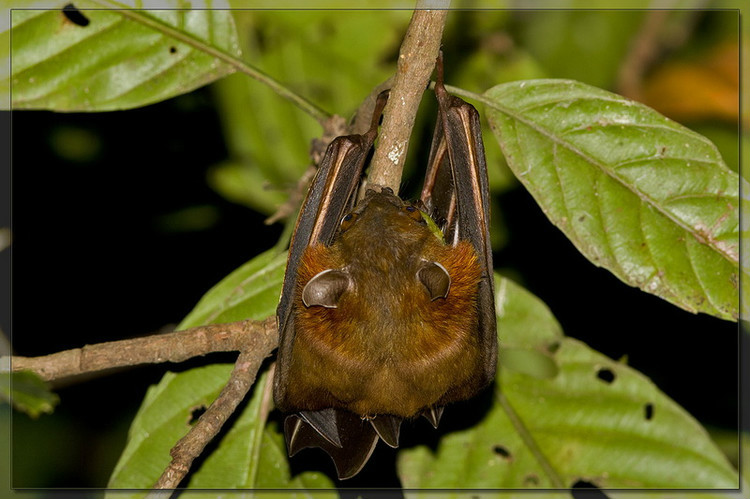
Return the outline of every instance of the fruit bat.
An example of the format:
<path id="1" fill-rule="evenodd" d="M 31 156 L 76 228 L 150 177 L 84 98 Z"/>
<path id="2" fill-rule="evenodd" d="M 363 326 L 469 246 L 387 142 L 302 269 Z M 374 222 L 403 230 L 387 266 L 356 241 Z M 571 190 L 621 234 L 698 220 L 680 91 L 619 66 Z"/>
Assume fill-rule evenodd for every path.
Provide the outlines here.
<path id="1" fill-rule="evenodd" d="M 380 115 L 387 99 L 387 91 L 380 95 L 368 132 L 338 137 L 329 144 L 300 212 L 292 239 L 277 317 L 281 337 L 274 381 L 274 400 L 285 416 L 284 433 L 290 457 L 305 447 L 320 447 L 332 457 L 340 480 L 356 475 L 366 463 L 379 440 L 397 448 L 402 420 L 423 415 L 436 428 L 445 405 L 472 397 L 493 380 L 497 359 L 497 341 L 489 228 L 488 179 L 478 114 L 474 107 L 445 91 L 440 60 L 435 91 L 439 109 L 423 190 L 418 204 L 403 201 L 389 189 L 369 188 L 360 202 L 355 202 L 365 164 L 376 139 Z"/>

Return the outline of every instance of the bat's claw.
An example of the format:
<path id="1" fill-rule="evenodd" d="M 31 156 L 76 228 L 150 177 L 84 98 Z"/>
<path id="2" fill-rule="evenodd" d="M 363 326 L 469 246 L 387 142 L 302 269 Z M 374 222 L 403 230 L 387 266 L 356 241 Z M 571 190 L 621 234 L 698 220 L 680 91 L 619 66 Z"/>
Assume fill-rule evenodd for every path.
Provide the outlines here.
<path id="1" fill-rule="evenodd" d="M 422 412 L 422 416 L 429 421 L 434 428 L 437 428 L 445 407 L 440 407 L 431 407 L 427 409 Z"/>

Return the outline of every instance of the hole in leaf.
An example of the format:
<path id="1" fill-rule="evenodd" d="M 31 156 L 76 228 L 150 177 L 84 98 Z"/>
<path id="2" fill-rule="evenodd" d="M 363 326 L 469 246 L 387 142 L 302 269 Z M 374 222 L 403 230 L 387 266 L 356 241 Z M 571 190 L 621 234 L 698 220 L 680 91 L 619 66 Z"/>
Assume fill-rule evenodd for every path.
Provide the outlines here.
<path id="1" fill-rule="evenodd" d="M 552 354 L 556 353 L 559 349 L 561 345 L 562 344 L 558 341 L 553 341 L 547 345 L 547 351 Z"/>
<path id="2" fill-rule="evenodd" d="M 84 27 L 90 25 L 90 20 L 78 9 L 71 3 L 65 5 L 62 9 L 62 14 L 66 17 L 68 21 L 78 26 Z"/>
<path id="3" fill-rule="evenodd" d="M 539 477 L 535 474 L 533 473 L 529 473 L 524 477 L 523 482 L 524 486 L 528 487 L 533 486 L 538 486 L 540 482 Z"/>
<path id="4" fill-rule="evenodd" d="M 574 499 L 608 499 L 608 496 L 592 483 L 585 480 L 578 480 L 571 486 L 572 490 L 571 492 Z"/>
<path id="5" fill-rule="evenodd" d="M 653 418 L 654 412 L 654 407 L 652 403 L 647 403 L 644 407 L 644 415 L 646 420 L 649 421 Z"/>
<path id="6" fill-rule="evenodd" d="M 177 48 L 173 46 L 171 46 L 169 50 L 170 53 L 173 54 L 177 52 Z"/>
<path id="7" fill-rule="evenodd" d="M 597 372 L 597 377 L 601 380 L 610 385 L 615 379 L 615 373 L 611 369 L 607 368 L 599 368 Z"/>
<path id="8" fill-rule="evenodd" d="M 204 406 L 200 406 L 195 408 L 191 411 L 190 418 L 188 424 L 192 426 L 193 425 L 197 422 L 200 417 L 206 412 L 206 407 Z"/>
<path id="9" fill-rule="evenodd" d="M 509 450 L 503 446 L 501 445 L 497 445 L 492 448 L 494 453 L 504 459 L 508 460 L 511 458 L 511 454 Z"/>

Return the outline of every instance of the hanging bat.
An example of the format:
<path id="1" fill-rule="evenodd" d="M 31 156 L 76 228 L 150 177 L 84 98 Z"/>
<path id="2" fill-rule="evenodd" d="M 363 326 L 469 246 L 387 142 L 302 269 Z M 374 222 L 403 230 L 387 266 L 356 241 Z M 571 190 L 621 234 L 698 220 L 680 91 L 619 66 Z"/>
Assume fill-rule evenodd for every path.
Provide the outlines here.
<path id="1" fill-rule="evenodd" d="M 397 448 L 401 421 L 423 415 L 436 428 L 445 405 L 470 398 L 492 381 L 496 369 L 497 341 L 489 228 L 488 180 L 478 114 L 474 107 L 445 91 L 440 59 L 435 93 L 440 107 L 423 190 L 418 204 L 403 201 L 389 189 L 368 189 L 360 202 L 355 202 L 364 166 L 374 142 L 387 93 L 380 94 L 368 133 L 337 137 L 328 147 L 299 215 L 292 242 L 277 317 L 281 336 L 273 393 L 277 407 L 286 414 L 284 432 L 290 457 L 305 447 L 320 447 L 332 457 L 340 480 L 356 475 L 369 459 L 379 439 Z"/>

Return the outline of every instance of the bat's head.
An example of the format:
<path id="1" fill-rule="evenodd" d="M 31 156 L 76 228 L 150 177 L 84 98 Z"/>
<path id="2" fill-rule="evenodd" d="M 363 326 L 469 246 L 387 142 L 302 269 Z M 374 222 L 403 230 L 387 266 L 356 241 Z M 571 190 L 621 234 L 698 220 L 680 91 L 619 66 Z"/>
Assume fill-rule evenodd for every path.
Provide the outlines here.
<path id="1" fill-rule="evenodd" d="M 365 258 L 370 262 L 378 260 L 377 255 L 394 257 L 401 261 L 408 260 L 407 255 L 412 255 L 417 252 L 421 254 L 433 247 L 441 246 L 442 235 L 434 232 L 434 224 L 429 225 L 427 221 L 429 217 L 414 204 L 403 200 L 394 194 L 389 188 L 378 191 L 369 189 L 363 198 L 352 211 L 343 217 L 334 244 L 338 245 L 343 252 L 364 252 L 369 253 Z M 354 253 L 352 261 L 359 260 Z"/>

